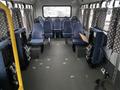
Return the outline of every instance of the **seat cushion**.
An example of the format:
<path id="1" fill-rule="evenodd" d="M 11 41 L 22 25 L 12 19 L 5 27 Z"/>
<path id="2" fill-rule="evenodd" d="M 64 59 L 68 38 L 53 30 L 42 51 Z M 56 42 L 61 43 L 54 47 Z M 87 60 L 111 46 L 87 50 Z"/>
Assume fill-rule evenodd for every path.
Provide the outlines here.
<path id="1" fill-rule="evenodd" d="M 71 38 L 72 37 L 72 33 L 63 33 L 63 37 L 66 38 Z"/>
<path id="2" fill-rule="evenodd" d="M 36 46 L 43 45 L 44 41 L 43 39 L 32 39 L 30 42 L 31 45 Z"/>
<path id="3" fill-rule="evenodd" d="M 72 42 L 74 45 L 85 46 L 89 44 L 79 39 L 73 39 Z"/>
<path id="4" fill-rule="evenodd" d="M 53 35 L 53 33 L 46 33 L 44 34 L 45 38 L 49 38 L 50 36 L 50 39 Z"/>

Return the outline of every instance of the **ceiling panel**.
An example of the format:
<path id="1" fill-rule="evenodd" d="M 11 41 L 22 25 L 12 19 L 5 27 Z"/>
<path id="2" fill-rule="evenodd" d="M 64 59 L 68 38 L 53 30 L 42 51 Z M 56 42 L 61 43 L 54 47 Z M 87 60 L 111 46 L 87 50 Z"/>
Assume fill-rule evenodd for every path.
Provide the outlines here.
<path id="1" fill-rule="evenodd" d="M 102 1 L 104 0 L 79 0 L 79 1 L 81 4 L 94 2 Z"/>
<path id="2" fill-rule="evenodd" d="M 101 1 L 103 0 L 13 0 L 15 1 L 27 3 L 33 4 L 34 3 L 37 1 L 38 2 L 45 2 L 49 4 L 49 2 L 52 2 L 54 5 L 54 3 L 58 3 L 71 2 L 79 1 L 80 4 L 89 3 L 94 2 Z"/>
<path id="3" fill-rule="evenodd" d="M 36 0 L 14 0 L 14 1 L 27 3 L 33 4 Z"/>

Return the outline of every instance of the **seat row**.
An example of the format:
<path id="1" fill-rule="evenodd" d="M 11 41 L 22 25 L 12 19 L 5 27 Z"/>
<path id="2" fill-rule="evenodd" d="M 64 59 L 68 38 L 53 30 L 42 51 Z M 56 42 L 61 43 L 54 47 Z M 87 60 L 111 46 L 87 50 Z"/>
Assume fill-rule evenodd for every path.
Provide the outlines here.
<path id="1" fill-rule="evenodd" d="M 82 29 L 82 25 L 78 18 L 75 16 L 74 15 L 71 19 L 67 17 L 65 17 L 65 18 L 61 20 L 61 18 L 58 18 L 60 17 L 54 19 L 53 21 L 52 18 L 49 17 L 45 18 L 45 19 L 44 21 L 42 17 L 39 17 L 34 20 L 33 30 L 32 31 L 31 39 L 30 43 L 35 46 L 38 45 L 38 46 L 42 46 L 41 52 L 42 51 L 43 53 L 44 42 L 45 38 L 46 40 L 47 38 L 50 43 L 50 38 L 55 37 L 60 37 L 60 36 L 67 39 L 70 38 L 72 38 L 73 45 L 77 45 L 81 44 L 79 45 L 83 44 L 80 39 L 80 35 L 79 35 L 80 33 L 84 35 L 85 33 L 83 27 Z"/>

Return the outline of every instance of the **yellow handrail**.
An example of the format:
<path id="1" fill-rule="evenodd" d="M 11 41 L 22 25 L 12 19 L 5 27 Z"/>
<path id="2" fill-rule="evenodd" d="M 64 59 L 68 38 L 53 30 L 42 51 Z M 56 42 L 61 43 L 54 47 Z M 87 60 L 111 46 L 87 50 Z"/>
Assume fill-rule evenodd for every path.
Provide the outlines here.
<path id="1" fill-rule="evenodd" d="M 5 11 L 7 18 L 10 32 L 10 35 L 12 46 L 14 56 L 16 68 L 17 75 L 19 84 L 19 89 L 17 90 L 24 90 L 23 85 L 22 77 L 20 67 L 19 61 L 17 48 L 15 36 L 14 29 L 13 21 L 11 16 L 10 11 L 7 6 L 6 6 L 0 2 L 0 9 L 3 9 Z"/>

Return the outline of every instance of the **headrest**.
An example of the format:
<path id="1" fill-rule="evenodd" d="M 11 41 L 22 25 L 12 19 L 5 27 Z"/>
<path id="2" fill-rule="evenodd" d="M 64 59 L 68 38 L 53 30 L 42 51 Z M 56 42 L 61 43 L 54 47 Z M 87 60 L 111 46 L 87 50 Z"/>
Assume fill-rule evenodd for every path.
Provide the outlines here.
<path id="1" fill-rule="evenodd" d="M 78 20 L 77 16 L 73 16 L 71 20 L 74 21 L 78 21 Z"/>
<path id="2" fill-rule="evenodd" d="M 40 23 L 39 19 L 37 18 L 35 18 L 34 21 L 34 23 Z"/>
<path id="3" fill-rule="evenodd" d="M 51 18 L 50 17 L 46 17 L 45 21 L 46 20 L 51 20 Z"/>

